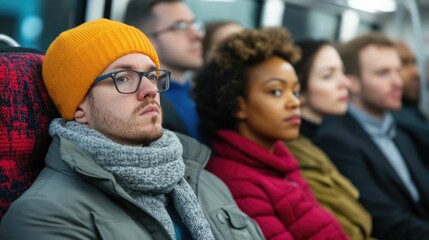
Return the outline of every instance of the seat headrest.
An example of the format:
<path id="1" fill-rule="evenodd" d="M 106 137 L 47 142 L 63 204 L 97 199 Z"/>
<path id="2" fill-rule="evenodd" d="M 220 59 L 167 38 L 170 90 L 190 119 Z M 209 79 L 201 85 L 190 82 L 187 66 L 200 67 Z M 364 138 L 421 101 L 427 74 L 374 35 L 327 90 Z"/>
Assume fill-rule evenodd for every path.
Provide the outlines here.
<path id="1" fill-rule="evenodd" d="M 44 158 L 51 139 L 48 134 L 48 129 L 51 119 L 58 115 L 54 106 L 50 99 L 42 79 L 42 63 L 44 56 L 36 51 L 14 47 L 16 48 L 0 49 L 0 219 L 11 203 L 17 198 L 30 186 L 37 176 L 44 165 Z"/>
<path id="2" fill-rule="evenodd" d="M 5 34 L 0 33 L 0 46 L 5 46 L 18 47 L 20 46 L 18 42 L 17 42 L 12 38 L 9 36 Z"/>

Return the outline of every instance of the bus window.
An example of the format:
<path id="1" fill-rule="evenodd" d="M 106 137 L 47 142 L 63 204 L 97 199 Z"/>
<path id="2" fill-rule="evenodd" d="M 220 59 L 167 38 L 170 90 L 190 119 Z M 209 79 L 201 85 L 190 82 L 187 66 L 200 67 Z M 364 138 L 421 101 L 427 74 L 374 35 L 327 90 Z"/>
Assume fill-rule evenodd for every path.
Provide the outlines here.
<path id="1" fill-rule="evenodd" d="M 60 32 L 84 22 L 84 14 L 86 0 L 64 0 L 60 1 L 54 0 L 22 0 L 18 1 L 0 0 L 0 33 L 8 35 L 19 43 L 23 47 L 34 48 L 39 50 L 45 52 L 50 43 L 57 37 Z"/>
<path id="2" fill-rule="evenodd" d="M 360 21 L 358 27 L 357 34 L 355 35 L 360 35 L 368 32 L 375 31 L 379 30 L 379 26 L 377 24 L 373 24 L 368 22 L 362 21 Z"/>
<path id="3" fill-rule="evenodd" d="M 216 0 L 186 0 L 186 2 L 194 12 L 197 18 L 202 20 L 205 22 L 216 20 L 231 20 L 239 23 L 243 26 L 250 28 L 254 28 L 259 26 L 259 18 L 261 6 L 262 3 L 260 1 L 238 0 L 233 1 L 223 0 L 224 1 Z"/>
<path id="4" fill-rule="evenodd" d="M 338 35 L 338 31 L 340 22 L 340 16 L 337 14 L 333 14 L 315 9 L 307 8 L 293 4 L 286 4 L 285 12 L 284 13 L 283 26 L 289 29 L 292 34 L 296 40 L 305 39 L 309 38 L 312 39 L 326 39 L 333 40 L 337 39 Z"/>

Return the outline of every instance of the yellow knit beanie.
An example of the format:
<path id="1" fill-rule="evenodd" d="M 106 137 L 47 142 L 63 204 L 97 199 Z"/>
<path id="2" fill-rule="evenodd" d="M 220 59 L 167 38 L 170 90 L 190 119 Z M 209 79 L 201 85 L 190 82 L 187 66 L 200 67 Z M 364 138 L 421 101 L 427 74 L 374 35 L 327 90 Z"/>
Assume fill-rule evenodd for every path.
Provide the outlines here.
<path id="1" fill-rule="evenodd" d="M 45 56 L 42 69 L 43 79 L 49 94 L 61 115 L 65 120 L 73 120 L 75 112 L 78 106 L 83 100 L 95 79 L 113 62 L 120 57 L 130 53 L 141 53 L 149 56 L 159 69 L 159 60 L 156 52 L 148 38 L 142 32 L 136 28 L 123 23 L 106 19 L 98 19 L 80 25 L 74 28 L 61 33 L 53 42 L 49 47 Z"/>

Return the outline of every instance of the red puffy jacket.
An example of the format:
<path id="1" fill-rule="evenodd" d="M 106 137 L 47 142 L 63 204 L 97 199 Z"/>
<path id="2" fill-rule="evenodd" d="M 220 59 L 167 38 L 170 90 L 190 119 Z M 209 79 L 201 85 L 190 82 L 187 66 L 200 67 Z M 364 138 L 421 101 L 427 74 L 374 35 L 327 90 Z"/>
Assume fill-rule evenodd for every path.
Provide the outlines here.
<path id="1" fill-rule="evenodd" d="M 216 140 L 212 142 L 214 153 L 208 164 L 207 169 L 223 180 L 230 189 L 237 203 L 242 210 L 257 221 L 267 239 L 285 240 L 290 239 L 312 239 L 316 240 L 329 239 L 348 239 L 340 225 L 334 217 L 319 205 L 308 185 L 302 177 L 299 170 L 297 162 L 285 146 L 280 141 L 275 144 L 273 153 L 268 151 L 233 131 L 225 130 L 218 130 Z"/>

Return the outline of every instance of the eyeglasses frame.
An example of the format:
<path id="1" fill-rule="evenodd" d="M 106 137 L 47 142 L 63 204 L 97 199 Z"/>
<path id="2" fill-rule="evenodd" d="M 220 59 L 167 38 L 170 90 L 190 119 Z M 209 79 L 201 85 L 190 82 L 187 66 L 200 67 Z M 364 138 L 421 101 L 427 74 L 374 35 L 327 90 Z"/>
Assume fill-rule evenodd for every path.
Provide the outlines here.
<path id="1" fill-rule="evenodd" d="M 191 28 L 197 31 L 199 31 L 205 34 L 205 26 L 203 21 L 196 19 L 192 19 L 194 20 L 187 21 L 183 20 L 179 20 L 174 22 L 170 25 L 160 30 L 152 32 L 147 35 L 149 35 L 153 37 L 158 37 L 158 36 L 167 32 L 173 31 L 188 30 Z M 177 29 L 176 27 L 179 23 L 183 23 L 181 22 L 186 22 L 187 24 L 187 28 L 181 29 Z M 199 23 L 201 27 L 201 29 L 196 29 L 192 27 L 192 26 L 197 23 Z"/>
<path id="2" fill-rule="evenodd" d="M 150 73 L 154 72 L 159 71 L 166 73 L 168 77 L 167 83 L 166 84 L 167 86 L 165 90 L 159 90 L 157 84 L 157 92 L 161 93 L 166 91 L 169 90 L 171 78 L 171 72 L 167 70 L 160 69 L 152 70 L 144 72 L 140 72 L 135 70 L 129 69 L 122 69 L 124 70 L 120 70 L 104 74 L 100 76 L 95 79 L 92 85 L 94 85 L 108 78 L 111 78 L 114 84 L 117 91 L 118 92 L 122 94 L 132 94 L 138 91 L 143 77 L 148 77 Z M 136 90 L 132 92 L 126 93 L 120 91 L 117 86 L 115 80 L 115 75 L 119 73 L 126 71 L 131 71 L 137 73 L 139 76 L 139 81 L 137 85 L 138 86 Z M 152 82 L 152 81 L 148 79 L 148 80 Z"/>

